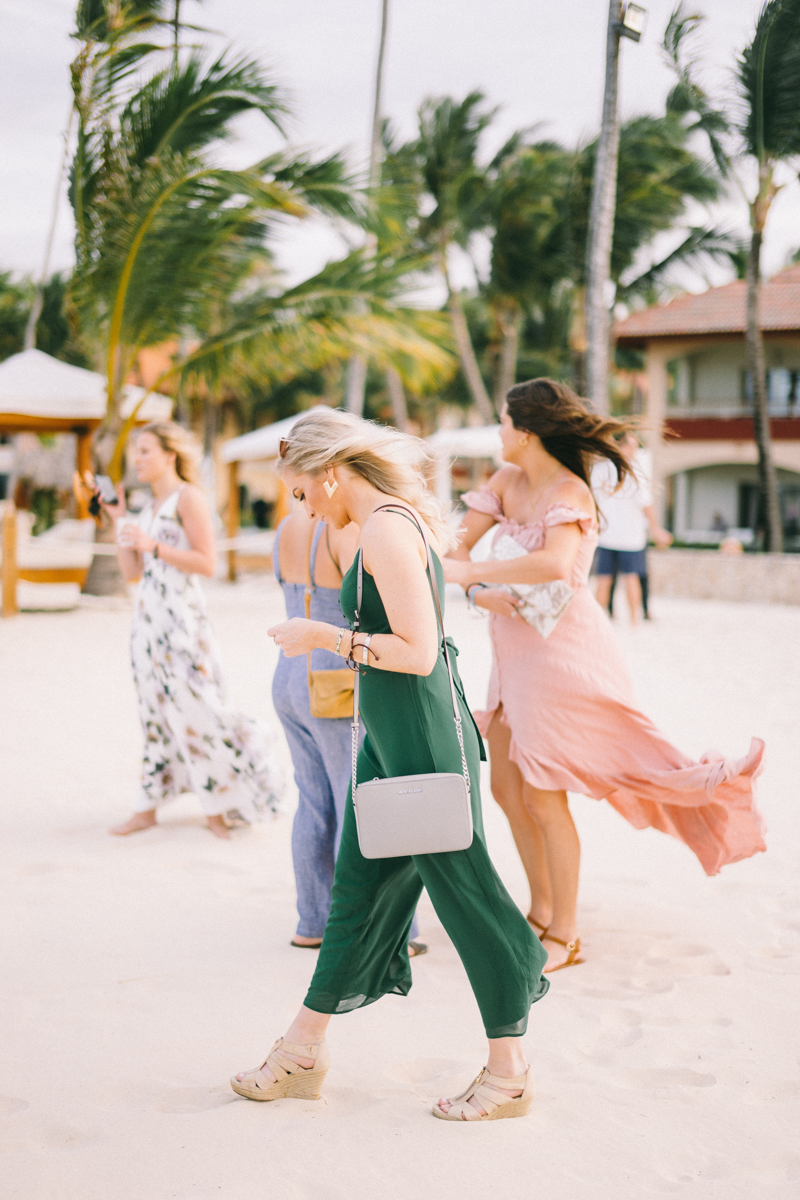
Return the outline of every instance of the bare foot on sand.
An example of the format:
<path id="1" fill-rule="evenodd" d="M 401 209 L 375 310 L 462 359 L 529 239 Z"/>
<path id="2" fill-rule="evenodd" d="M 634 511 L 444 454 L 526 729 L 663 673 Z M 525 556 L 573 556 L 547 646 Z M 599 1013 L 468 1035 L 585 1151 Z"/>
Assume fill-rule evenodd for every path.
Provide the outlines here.
<path id="1" fill-rule="evenodd" d="M 109 830 L 110 834 L 118 836 L 124 836 L 151 828 L 157 824 L 155 809 L 142 812 L 136 813 L 126 822 Z"/>
<path id="2" fill-rule="evenodd" d="M 207 819 L 207 827 L 214 836 L 223 840 L 231 840 L 230 833 L 223 815 L 210 815 Z"/>

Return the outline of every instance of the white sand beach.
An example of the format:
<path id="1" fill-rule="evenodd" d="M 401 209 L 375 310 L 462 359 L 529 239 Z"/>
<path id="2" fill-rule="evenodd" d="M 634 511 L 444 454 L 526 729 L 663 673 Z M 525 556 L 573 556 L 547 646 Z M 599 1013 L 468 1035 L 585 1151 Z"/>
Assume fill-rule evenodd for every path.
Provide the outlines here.
<path id="1" fill-rule="evenodd" d="M 768 852 L 708 879 L 687 848 L 653 831 L 636 832 L 606 805 L 576 796 L 573 807 L 583 844 L 580 926 L 587 963 L 553 976 L 550 994 L 533 1009 L 525 1044 L 536 1074 L 538 1096 L 527 1119 L 461 1127 L 432 1118 L 430 1100 L 465 1086 L 484 1062 L 480 1018 L 458 958 L 426 900 L 421 907 L 422 935 L 431 952 L 414 964 L 414 990 L 333 1021 L 329 1038 L 333 1062 L 321 1102 L 250 1103 L 230 1092 L 228 1076 L 261 1061 L 303 997 L 316 955 L 289 947 L 295 921 L 289 813 L 221 843 L 204 830 L 199 803 L 187 796 L 166 811 L 159 829 L 118 841 L 106 829 L 129 813 L 136 793 L 140 739 L 128 659 L 129 606 L 101 600 L 66 614 L 26 614 L 0 625 L 2 1071 L 0 1078 L 0 1196 L 5 1200 L 341 1200 L 476 1199 L 629 1200 L 665 1194 L 712 1200 L 795 1198 L 800 1188 L 800 1053 L 797 1012 L 800 989 L 800 794 L 800 609 L 654 598 L 655 622 L 633 630 L 617 623 L 643 707 L 679 746 L 696 756 L 711 747 L 741 757 L 755 734 L 768 743 L 759 797 L 768 828 Z M 244 711 L 271 718 L 270 686 L 276 653 L 264 630 L 281 612 L 281 595 L 270 579 L 208 587 L 231 696 Z M 461 649 L 460 665 L 471 701 L 482 704 L 490 660 L 486 626 L 448 593 L 449 628 Z M 484 803 L 490 850 L 513 895 L 525 905 L 524 878 L 504 819 L 485 780 Z"/>

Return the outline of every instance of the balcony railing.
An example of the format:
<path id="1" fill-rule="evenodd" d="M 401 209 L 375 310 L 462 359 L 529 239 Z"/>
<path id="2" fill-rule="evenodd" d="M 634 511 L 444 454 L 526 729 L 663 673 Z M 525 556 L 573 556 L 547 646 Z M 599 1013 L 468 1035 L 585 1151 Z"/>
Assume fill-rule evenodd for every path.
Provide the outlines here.
<path id="1" fill-rule="evenodd" d="M 665 413 L 666 418 L 731 419 L 740 419 L 753 418 L 753 408 L 745 402 L 718 401 L 720 402 L 707 402 L 689 405 L 678 405 L 668 404 Z M 795 417 L 800 419 L 800 403 L 791 404 L 781 401 L 769 403 L 770 416 L 778 418 Z"/>

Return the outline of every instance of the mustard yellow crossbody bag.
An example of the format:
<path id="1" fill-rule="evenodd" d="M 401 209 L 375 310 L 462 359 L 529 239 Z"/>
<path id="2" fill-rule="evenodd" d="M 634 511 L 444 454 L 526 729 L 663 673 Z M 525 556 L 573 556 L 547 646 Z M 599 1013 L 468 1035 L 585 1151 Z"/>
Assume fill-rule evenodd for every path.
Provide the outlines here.
<path id="1" fill-rule="evenodd" d="M 317 718 L 330 719 L 352 718 L 353 712 L 354 674 L 349 668 L 318 670 L 311 670 L 311 654 L 307 655 L 308 667 L 308 684 L 311 715 Z M 311 575 L 312 565 L 311 559 L 315 526 L 311 530 L 307 561 L 307 582 L 305 594 L 305 617 L 310 620 L 312 579 Z"/>

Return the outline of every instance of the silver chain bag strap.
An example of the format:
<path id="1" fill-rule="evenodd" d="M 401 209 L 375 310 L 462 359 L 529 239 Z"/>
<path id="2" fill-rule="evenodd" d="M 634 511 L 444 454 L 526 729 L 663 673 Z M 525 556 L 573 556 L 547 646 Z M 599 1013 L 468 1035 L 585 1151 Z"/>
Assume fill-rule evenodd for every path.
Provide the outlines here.
<path id="1" fill-rule="evenodd" d="M 470 797 L 471 785 L 464 747 L 462 722 L 445 633 L 437 581 L 429 545 L 425 532 L 414 514 L 403 506 L 386 505 L 376 511 L 387 509 L 405 514 L 417 527 L 425 543 L 431 589 L 447 667 L 456 733 L 461 755 L 462 773 L 439 772 L 370 780 L 362 783 L 357 782 L 360 671 L 356 665 L 354 685 L 354 710 L 352 728 L 352 765 L 353 799 L 360 850 L 365 859 L 374 859 L 455 851 L 467 849 L 473 841 L 473 827 Z M 359 631 L 363 589 L 363 552 L 359 548 L 357 568 L 357 602 L 353 634 Z"/>

